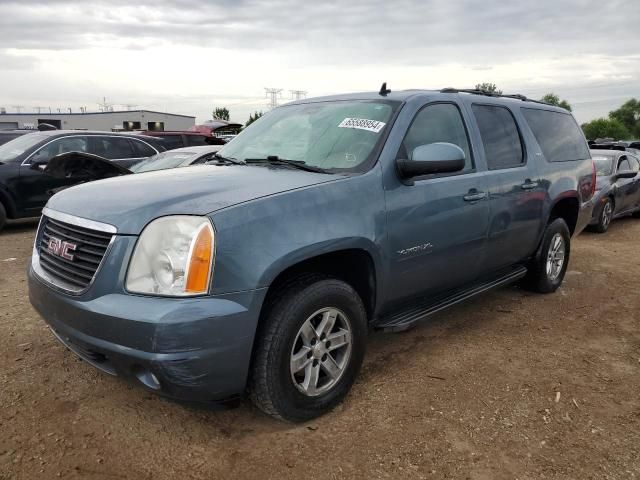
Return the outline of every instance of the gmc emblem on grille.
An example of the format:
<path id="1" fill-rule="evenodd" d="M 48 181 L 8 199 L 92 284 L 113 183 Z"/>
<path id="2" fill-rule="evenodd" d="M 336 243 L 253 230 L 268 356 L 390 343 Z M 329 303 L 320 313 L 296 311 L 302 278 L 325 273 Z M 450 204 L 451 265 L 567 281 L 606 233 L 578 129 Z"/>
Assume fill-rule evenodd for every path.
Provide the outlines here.
<path id="1" fill-rule="evenodd" d="M 70 251 L 76 251 L 77 245 L 70 242 L 64 241 L 56 237 L 50 236 L 47 247 L 47 251 L 52 254 L 71 261 L 73 260 L 74 256 Z"/>

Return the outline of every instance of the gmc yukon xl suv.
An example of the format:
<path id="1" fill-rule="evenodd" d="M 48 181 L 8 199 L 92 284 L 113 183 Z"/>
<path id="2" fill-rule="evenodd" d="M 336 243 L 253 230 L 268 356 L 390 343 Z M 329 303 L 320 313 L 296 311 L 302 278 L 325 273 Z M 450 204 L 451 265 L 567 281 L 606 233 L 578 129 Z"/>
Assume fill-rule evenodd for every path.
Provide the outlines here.
<path id="1" fill-rule="evenodd" d="M 591 220 L 595 175 L 587 143 L 573 117 L 565 110 L 514 96 L 500 96 L 460 90 L 389 92 L 385 85 L 379 93 L 352 94 L 298 101 L 271 111 L 222 149 L 209 165 L 113 178 L 72 187 L 52 196 L 42 214 L 29 271 L 30 300 L 59 340 L 77 355 L 104 372 L 124 377 L 161 394 L 188 401 L 227 401 L 247 394 L 263 412 L 285 420 L 302 421 L 323 414 L 344 398 L 359 373 L 370 328 L 402 331 L 439 310 L 494 287 L 517 281 L 540 293 L 554 292 L 563 280 L 569 260 L 571 239 Z"/>

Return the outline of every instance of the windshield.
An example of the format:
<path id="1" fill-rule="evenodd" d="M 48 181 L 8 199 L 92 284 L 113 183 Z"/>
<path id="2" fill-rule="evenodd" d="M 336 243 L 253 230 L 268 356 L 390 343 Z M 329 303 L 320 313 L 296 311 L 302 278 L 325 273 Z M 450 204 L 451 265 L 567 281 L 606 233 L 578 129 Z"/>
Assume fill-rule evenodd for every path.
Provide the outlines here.
<path id="1" fill-rule="evenodd" d="M 612 174 L 613 164 L 612 157 L 599 156 L 599 157 L 594 156 L 593 159 L 596 169 L 596 176 L 609 176 Z"/>
<path id="2" fill-rule="evenodd" d="M 309 165 L 326 169 L 338 169 L 354 171 L 367 160 L 377 144 L 381 140 L 393 113 L 399 102 L 383 101 L 336 101 L 316 103 L 291 105 L 278 108 L 270 112 L 253 124 L 220 150 L 219 155 L 243 161 L 249 159 L 259 159 L 271 156 L 276 156 L 282 159 L 302 161 Z"/>
<path id="3" fill-rule="evenodd" d="M 194 152 L 177 152 L 167 151 L 155 155 L 136 164 L 130 167 L 130 170 L 135 173 L 165 169 L 174 168 L 182 165 L 186 166 L 191 164 L 192 160 L 193 160 L 200 155 Z"/>
<path id="4" fill-rule="evenodd" d="M 10 161 L 15 159 L 27 150 L 48 137 L 48 136 L 36 133 L 30 133 L 32 134 L 27 134 L 14 139 L 0 146 L 0 162 Z"/>

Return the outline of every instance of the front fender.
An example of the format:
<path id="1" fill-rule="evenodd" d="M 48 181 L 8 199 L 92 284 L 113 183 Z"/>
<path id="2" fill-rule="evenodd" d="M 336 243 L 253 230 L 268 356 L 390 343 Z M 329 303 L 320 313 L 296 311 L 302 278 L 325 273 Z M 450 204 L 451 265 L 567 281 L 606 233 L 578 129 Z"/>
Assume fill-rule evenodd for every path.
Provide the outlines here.
<path id="1" fill-rule="evenodd" d="M 383 261 L 380 245 L 384 242 L 386 217 L 379 168 L 375 168 L 365 174 L 258 199 L 215 212 L 211 217 L 216 229 L 216 257 L 212 294 L 220 294 L 266 287 L 284 270 L 300 262 L 316 256 L 346 249 L 360 249 L 369 253 L 378 272 Z"/>

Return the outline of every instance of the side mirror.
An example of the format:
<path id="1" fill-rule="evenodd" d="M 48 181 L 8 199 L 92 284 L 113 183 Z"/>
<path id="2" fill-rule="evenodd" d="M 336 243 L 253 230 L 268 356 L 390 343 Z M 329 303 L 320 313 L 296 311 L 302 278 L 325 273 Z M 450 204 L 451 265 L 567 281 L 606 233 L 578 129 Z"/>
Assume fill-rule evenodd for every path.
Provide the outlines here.
<path id="1" fill-rule="evenodd" d="M 439 142 L 416 147 L 410 155 L 411 159 L 397 159 L 398 170 L 401 177 L 406 180 L 423 175 L 442 173 L 450 173 L 463 170 L 465 165 L 465 155 L 463 150 L 459 147 L 450 143 Z"/>
<path id="2" fill-rule="evenodd" d="M 619 171 L 616 175 L 616 179 L 620 179 L 622 178 L 626 179 L 635 178 L 637 174 L 637 172 L 629 171 L 630 170 L 626 170 L 622 171 Z"/>
<path id="3" fill-rule="evenodd" d="M 48 161 L 43 160 L 39 161 L 35 160 L 35 161 L 32 160 L 29 165 L 30 169 L 42 171 L 46 168 Z"/>

